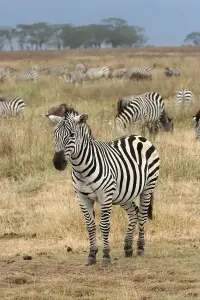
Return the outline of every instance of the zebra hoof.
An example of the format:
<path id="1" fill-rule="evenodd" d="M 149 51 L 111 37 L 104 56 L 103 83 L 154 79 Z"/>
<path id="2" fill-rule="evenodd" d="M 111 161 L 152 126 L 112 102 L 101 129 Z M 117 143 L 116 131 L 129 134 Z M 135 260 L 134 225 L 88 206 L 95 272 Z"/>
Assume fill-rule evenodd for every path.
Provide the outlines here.
<path id="1" fill-rule="evenodd" d="M 144 250 L 142 249 L 138 249 L 137 252 L 138 256 L 144 256 Z"/>
<path id="2" fill-rule="evenodd" d="M 89 256 L 86 262 L 85 263 L 86 266 L 93 265 L 97 264 L 96 263 L 96 257 Z"/>
<path id="3" fill-rule="evenodd" d="M 102 267 L 107 267 L 112 266 L 111 259 L 112 258 L 103 257 L 102 262 Z"/>
<path id="4" fill-rule="evenodd" d="M 125 250 L 125 257 L 132 257 L 133 251 L 133 249 L 131 249 L 127 250 L 129 249 Z"/>

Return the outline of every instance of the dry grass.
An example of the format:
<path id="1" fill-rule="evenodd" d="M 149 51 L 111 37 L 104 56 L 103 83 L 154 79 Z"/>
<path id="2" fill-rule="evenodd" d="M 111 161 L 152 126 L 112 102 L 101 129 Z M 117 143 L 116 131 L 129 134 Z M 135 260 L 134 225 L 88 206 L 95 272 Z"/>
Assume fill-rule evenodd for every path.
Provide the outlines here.
<path id="1" fill-rule="evenodd" d="M 61 79 L 51 78 L 39 78 L 38 83 L 2 83 L 1 92 L 11 95 L 24 97 L 26 105 L 24 120 L 14 119 L 0 120 L 0 250 L 1 254 L 0 271 L 2 275 L 0 281 L 0 299 L 53 299 L 109 299 L 165 300 L 200 299 L 200 271 L 199 267 L 200 253 L 200 206 L 199 202 L 200 190 L 200 144 L 195 142 L 192 115 L 200 108 L 199 63 L 197 48 L 184 47 L 177 50 L 171 49 L 114 50 L 90 51 L 49 52 L 19 53 L 0 53 L 5 62 L 0 64 L 26 69 L 32 64 L 45 61 L 51 65 L 56 64 L 67 63 L 71 69 L 77 62 L 86 62 L 90 67 L 107 65 L 112 68 L 146 65 L 152 67 L 156 61 L 157 67 L 153 72 L 154 81 L 140 83 L 103 80 L 75 87 L 68 85 Z M 94 135 L 100 139 L 109 140 L 117 136 L 116 132 L 109 127 L 108 122 L 113 120 L 116 110 L 116 102 L 120 96 L 143 93 L 147 91 L 157 91 L 163 95 L 169 115 L 174 117 L 175 125 L 174 134 L 163 134 L 158 137 L 156 144 L 161 157 L 161 171 L 155 197 L 155 220 L 146 224 L 146 258 L 123 259 L 123 239 L 127 224 L 126 214 L 118 207 L 113 208 L 110 238 L 113 258 L 117 258 L 112 269 L 104 270 L 98 265 L 89 269 L 83 265 L 88 249 L 88 239 L 83 218 L 72 188 L 69 166 L 67 171 L 60 173 L 53 169 L 51 163 L 54 152 L 53 128 L 50 122 L 41 116 L 53 105 L 64 102 L 75 107 L 78 111 L 89 114 L 89 121 Z M 174 98 L 181 86 L 192 90 L 197 100 L 194 106 L 178 107 Z M 181 67 L 182 74 L 180 79 L 165 80 L 162 73 L 164 66 Z M 26 254 L 33 255 L 33 261 L 23 261 L 22 256 Z M 100 231 L 98 230 L 98 244 L 102 245 Z M 73 252 L 67 253 L 68 245 L 72 248 Z"/>

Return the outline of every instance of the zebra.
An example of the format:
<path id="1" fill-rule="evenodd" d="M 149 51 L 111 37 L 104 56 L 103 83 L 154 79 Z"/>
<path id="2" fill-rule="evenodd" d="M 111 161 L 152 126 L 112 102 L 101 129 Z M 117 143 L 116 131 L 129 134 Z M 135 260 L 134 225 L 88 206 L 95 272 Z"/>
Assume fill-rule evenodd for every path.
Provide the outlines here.
<path id="1" fill-rule="evenodd" d="M 32 71 L 28 71 L 23 73 L 16 73 L 15 76 L 16 80 L 25 81 L 34 81 L 36 82 L 37 80 L 38 74 L 39 73 L 33 70 Z"/>
<path id="2" fill-rule="evenodd" d="M 195 135 L 197 141 L 200 141 L 200 109 L 195 116 L 193 116 L 194 123 Z"/>
<path id="3" fill-rule="evenodd" d="M 149 92 L 141 95 L 124 97 L 118 100 L 117 107 L 117 114 L 115 118 L 114 122 L 118 130 L 119 129 L 125 129 L 129 125 L 138 121 L 142 122 L 142 130 L 141 134 L 145 136 L 145 127 L 149 128 L 149 134 L 153 134 L 154 139 L 160 126 L 164 131 L 170 132 L 169 131 L 173 132 L 173 123 L 172 118 L 169 118 L 165 110 L 164 102 L 160 94 L 156 92 Z"/>
<path id="4" fill-rule="evenodd" d="M 81 63 L 82 64 L 77 64 L 74 71 L 73 72 L 68 74 L 68 83 L 71 84 L 74 82 L 75 83 L 77 82 L 81 84 L 84 80 L 85 81 L 90 79 L 85 75 L 88 69 L 87 69 L 86 65 Z"/>
<path id="5" fill-rule="evenodd" d="M 182 89 L 178 92 L 177 97 L 177 103 L 179 104 L 189 102 L 194 103 L 195 101 L 194 95 L 193 94 L 190 90 L 186 89 Z"/>
<path id="6" fill-rule="evenodd" d="M 125 68 L 121 68 L 123 69 L 117 69 L 111 72 L 110 71 L 109 77 L 112 78 L 122 78 L 123 76 L 127 71 L 127 69 Z"/>
<path id="7" fill-rule="evenodd" d="M 165 67 L 164 73 L 166 77 L 170 77 L 175 76 L 176 77 L 180 77 L 180 69 L 176 68 L 171 68 L 167 67 L 166 69 Z"/>
<path id="8" fill-rule="evenodd" d="M 147 79 L 152 80 L 152 76 L 151 69 L 148 67 L 134 67 L 136 68 L 131 68 L 127 70 L 127 71 L 123 76 L 123 78 L 127 78 L 131 80 L 131 79 L 142 80 Z"/>
<path id="9" fill-rule="evenodd" d="M 48 67 L 47 66 L 46 71 L 48 75 L 59 76 L 67 76 L 69 72 L 68 71 L 68 67 L 65 65 L 59 65 L 61 66 L 56 66 Z"/>
<path id="10" fill-rule="evenodd" d="M 5 98 L 1 97 L 0 100 L 0 117 L 15 116 L 23 116 L 24 114 L 24 112 L 25 104 L 23 99 L 18 97 L 15 97 L 9 100 L 8 100 Z"/>
<path id="11" fill-rule="evenodd" d="M 139 235 L 137 245 L 137 252 L 139 256 L 144 256 L 144 225 L 148 217 L 152 220 L 153 204 L 153 194 L 159 174 L 160 160 L 158 152 L 155 148 L 146 138 L 136 135 L 126 136 L 109 142 L 105 142 L 95 139 L 92 135 L 91 130 L 87 123 L 88 115 L 76 113 L 67 109 L 63 118 L 58 116 L 49 116 L 50 120 L 56 124 L 54 133 L 56 140 L 56 149 L 53 160 L 53 164 L 56 169 L 61 171 L 65 169 L 69 160 L 72 166 L 72 179 L 74 188 L 79 200 L 80 206 L 84 214 L 90 243 L 90 250 L 88 258 L 85 264 L 90 265 L 96 264 L 96 254 L 98 250 L 96 244 L 96 235 L 94 205 L 95 200 L 100 205 L 101 211 L 101 216 L 100 227 L 103 237 L 103 251 L 102 266 L 109 266 L 111 262 L 109 243 L 110 217 L 112 205 L 119 205 L 128 213 L 129 223 L 124 242 L 125 257 L 131 257 L 133 252 L 133 235 L 138 219 L 139 225 Z M 135 204 L 135 198 L 140 195 L 140 203 L 139 207 Z"/>
<path id="12" fill-rule="evenodd" d="M 104 78 L 108 78 L 110 72 L 108 67 L 102 67 L 100 68 L 91 68 L 89 69 L 85 72 L 77 70 L 76 69 L 73 73 L 69 74 L 68 80 L 70 84 L 71 83 L 76 82 L 81 83 L 84 81 L 93 80 L 98 79 L 104 77 Z"/>

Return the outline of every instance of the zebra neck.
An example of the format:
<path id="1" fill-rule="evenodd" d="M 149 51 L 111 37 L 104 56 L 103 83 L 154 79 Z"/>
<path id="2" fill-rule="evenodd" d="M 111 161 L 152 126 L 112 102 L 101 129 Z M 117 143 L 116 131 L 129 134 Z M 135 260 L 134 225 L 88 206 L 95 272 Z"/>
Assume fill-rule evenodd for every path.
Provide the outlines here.
<path id="1" fill-rule="evenodd" d="M 72 168 L 77 171 L 80 171 L 83 167 L 84 165 L 85 167 L 88 165 L 92 163 L 90 162 L 94 159 L 93 157 L 93 153 L 94 149 L 93 144 L 94 141 L 89 137 L 84 138 L 81 142 L 79 141 L 77 142 L 76 149 L 75 153 L 71 156 L 71 160 Z"/>

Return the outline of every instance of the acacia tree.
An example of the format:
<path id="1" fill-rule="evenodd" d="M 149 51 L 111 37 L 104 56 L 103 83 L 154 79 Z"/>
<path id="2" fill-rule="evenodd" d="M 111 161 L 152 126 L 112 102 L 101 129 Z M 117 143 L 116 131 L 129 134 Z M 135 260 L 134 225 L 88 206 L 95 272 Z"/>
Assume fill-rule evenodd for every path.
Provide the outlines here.
<path id="1" fill-rule="evenodd" d="M 190 33 L 189 33 L 186 37 L 184 41 L 184 43 L 188 43 L 188 42 L 193 44 L 194 45 L 200 45 L 200 32 L 192 32 Z"/>

